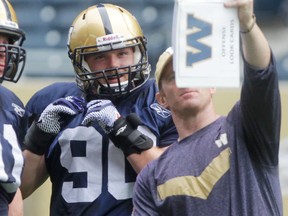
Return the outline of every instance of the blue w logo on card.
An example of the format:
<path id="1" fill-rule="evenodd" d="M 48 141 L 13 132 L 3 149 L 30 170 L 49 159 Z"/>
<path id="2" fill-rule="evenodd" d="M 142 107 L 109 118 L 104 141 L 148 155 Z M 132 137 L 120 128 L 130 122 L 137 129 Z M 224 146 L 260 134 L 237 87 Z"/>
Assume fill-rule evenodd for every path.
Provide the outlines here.
<path id="1" fill-rule="evenodd" d="M 211 47 L 205 44 L 200 42 L 200 39 L 202 39 L 212 34 L 212 27 L 211 23 L 206 22 L 203 20 L 198 19 L 191 14 L 187 14 L 187 37 L 186 35 L 187 41 L 186 66 L 191 66 L 195 63 L 206 59 L 211 58 Z"/>

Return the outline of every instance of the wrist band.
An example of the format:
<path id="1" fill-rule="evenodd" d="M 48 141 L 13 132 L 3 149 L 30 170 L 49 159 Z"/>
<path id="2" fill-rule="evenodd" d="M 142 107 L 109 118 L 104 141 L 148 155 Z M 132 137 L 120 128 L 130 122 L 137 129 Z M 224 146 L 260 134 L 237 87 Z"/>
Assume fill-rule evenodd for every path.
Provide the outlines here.
<path id="1" fill-rule="evenodd" d="M 251 32 L 251 31 L 255 25 L 256 21 L 256 17 L 254 13 L 252 16 L 253 21 L 251 25 L 248 29 L 244 31 L 240 30 L 240 33 L 245 34 Z"/>

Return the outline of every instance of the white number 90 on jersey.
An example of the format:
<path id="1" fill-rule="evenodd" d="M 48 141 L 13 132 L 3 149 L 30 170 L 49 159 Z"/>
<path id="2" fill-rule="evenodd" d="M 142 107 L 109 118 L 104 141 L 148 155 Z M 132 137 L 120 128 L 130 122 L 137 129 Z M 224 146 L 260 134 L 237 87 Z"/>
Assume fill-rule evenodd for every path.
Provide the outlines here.
<path id="1" fill-rule="evenodd" d="M 172 37 L 172 44 L 174 51 L 173 61 L 176 78 L 176 83 L 178 87 L 239 87 L 240 83 L 240 67 L 239 22 L 237 14 L 237 9 L 225 8 L 223 4 L 225 0 L 175 0 Z"/>

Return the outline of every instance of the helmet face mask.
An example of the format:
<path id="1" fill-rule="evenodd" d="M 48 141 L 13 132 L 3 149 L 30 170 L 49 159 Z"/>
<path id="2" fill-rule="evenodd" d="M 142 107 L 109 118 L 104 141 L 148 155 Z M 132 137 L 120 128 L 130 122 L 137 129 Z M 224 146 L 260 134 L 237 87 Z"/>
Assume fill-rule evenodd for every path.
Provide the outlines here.
<path id="1" fill-rule="evenodd" d="M 68 53 L 74 67 L 76 74 L 76 80 L 79 86 L 84 92 L 102 97 L 109 98 L 118 97 L 126 94 L 142 86 L 148 79 L 150 75 L 150 64 L 149 66 L 146 45 L 146 40 L 138 23 L 134 16 L 121 7 L 109 4 L 99 4 L 84 11 L 76 18 L 71 26 L 67 45 L 69 50 Z M 126 48 L 132 48 L 134 53 L 134 63 L 116 68 L 104 68 L 103 70 L 93 71 L 92 72 L 84 58 L 90 55 L 93 55 L 117 50 Z M 119 81 L 122 76 L 128 77 L 128 81 Z M 118 83 L 108 83 L 112 77 Z M 109 31 L 107 25 L 107 20 L 110 25 Z M 99 14 L 103 14 L 101 18 L 97 17 Z M 104 28 L 106 32 L 102 31 Z M 103 23 L 106 23 L 105 27 Z"/>
<path id="2" fill-rule="evenodd" d="M 6 0 L 0 2 L 0 35 L 4 36 L 8 38 L 8 43 L 0 43 L 0 55 L 3 61 L 4 66 L 0 74 L 0 84 L 4 80 L 16 83 L 20 78 L 22 74 L 26 61 L 26 51 L 21 47 L 25 39 L 25 33 L 18 27 L 18 23 L 16 15 L 14 10 L 11 4 Z"/>
<path id="3" fill-rule="evenodd" d="M 0 55 L 5 55 L 5 65 L 1 76 L 0 77 L 1 83 L 3 80 L 17 83 L 20 78 L 23 72 L 25 66 L 26 58 L 26 53 L 25 49 L 21 48 L 22 47 L 6 44 L 0 44 Z"/>

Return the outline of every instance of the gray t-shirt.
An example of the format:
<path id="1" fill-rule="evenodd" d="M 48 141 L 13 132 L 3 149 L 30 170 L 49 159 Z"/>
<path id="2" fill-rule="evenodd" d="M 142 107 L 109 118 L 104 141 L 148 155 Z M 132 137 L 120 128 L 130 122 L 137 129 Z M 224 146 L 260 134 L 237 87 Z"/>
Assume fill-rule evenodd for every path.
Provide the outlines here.
<path id="1" fill-rule="evenodd" d="M 245 69 L 245 74 L 240 101 L 236 104 L 226 117 L 221 117 L 214 122 L 179 142 L 173 144 L 156 160 L 147 165 L 138 176 L 134 191 L 134 215 L 149 215 L 202 216 L 222 216 L 226 215 L 253 216 L 275 216 L 282 215 L 282 201 L 278 173 L 278 156 L 281 114 L 277 75 L 273 60 L 266 70 L 255 71 L 246 64 Z"/>

